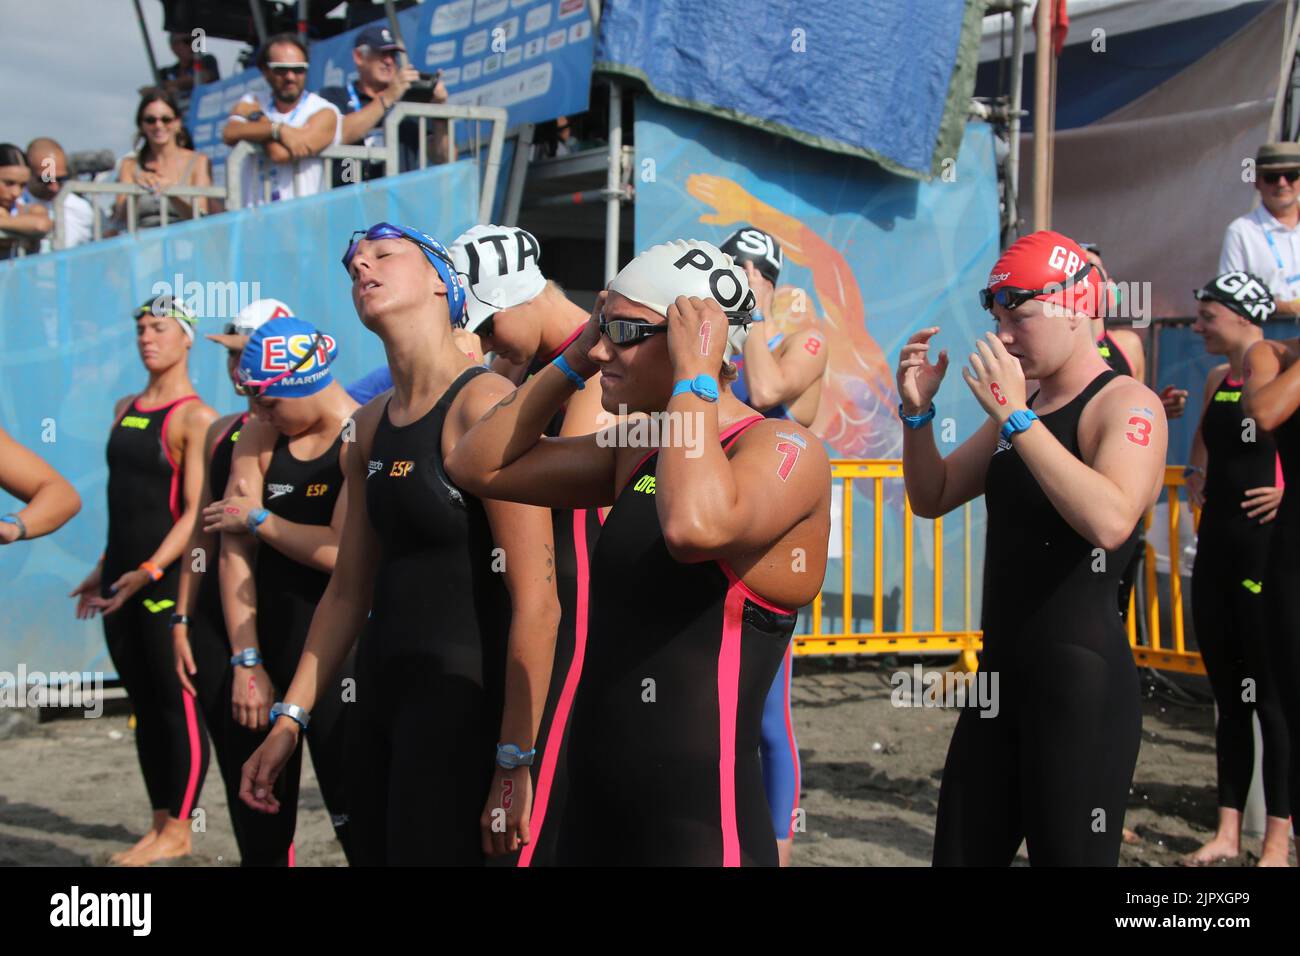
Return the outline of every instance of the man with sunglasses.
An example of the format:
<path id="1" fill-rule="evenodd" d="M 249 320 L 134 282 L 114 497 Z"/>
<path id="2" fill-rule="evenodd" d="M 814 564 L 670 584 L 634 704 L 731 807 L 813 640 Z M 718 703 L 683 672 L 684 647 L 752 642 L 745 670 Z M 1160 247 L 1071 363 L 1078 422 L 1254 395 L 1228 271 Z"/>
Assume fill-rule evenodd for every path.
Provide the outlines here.
<path id="1" fill-rule="evenodd" d="M 384 145 L 383 123 L 391 109 L 406 96 L 412 85 L 420 79 L 420 72 L 411 65 L 399 66 L 397 55 L 407 52 L 386 25 L 373 25 L 359 32 L 354 42 L 353 59 L 357 74 L 355 79 L 319 90 L 320 96 L 332 103 L 342 115 L 340 141 L 348 145 L 361 143 L 380 148 Z M 404 173 L 418 166 L 419 123 L 414 117 L 399 124 L 399 167 Z M 426 123 L 428 134 L 428 159 L 435 164 L 447 161 L 447 124 L 445 120 L 431 120 Z M 334 186 L 379 178 L 385 174 L 383 162 L 360 163 L 360 176 L 347 176 L 347 163 L 336 164 L 334 174 Z M 446 86 L 439 79 L 430 92 L 429 102 L 444 103 L 448 97 Z"/>
<path id="2" fill-rule="evenodd" d="M 250 157 L 244 166 L 243 203 L 248 207 L 265 203 L 263 180 L 271 177 L 270 202 L 316 194 L 325 189 L 324 161 L 315 157 L 326 148 L 339 142 L 341 124 L 337 107 L 316 94 L 305 90 L 308 56 L 306 47 L 297 35 L 285 33 L 271 37 L 258 52 L 257 63 L 273 94 L 269 103 L 260 103 L 253 92 L 242 97 L 222 131 L 223 142 L 230 147 L 243 140 L 263 146 L 264 155 Z"/>
<path id="3" fill-rule="evenodd" d="M 1260 145 L 1255 160 L 1255 187 L 1260 197 L 1260 205 L 1251 212 L 1233 221 L 1227 228 L 1219 262 L 1219 274 L 1243 271 L 1262 277 L 1275 297 L 1278 315 L 1300 315 L 1300 165 L 1300 143 L 1281 142 Z"/>
<path id="4" fill-rule="evenodd" d="M 1096 347 L 1090 321 L 1099 308 L 1100 282 L 1079 244 L 1058 233 L 1043 230 L 1017 240 L 996 263 L 979 298 L 997 327 L 976 342 L 962 377 L 989 418 L 947 458 L 941 457 L 934 437 L 935 397 L 949 365 L 946 351 L 930 362 L 935 326 L 916 331 L 901 351 L 897 374 L 904 439 L 903 472 L 911 505 L 916 515 L 936 519 L 983 494 L 988 515 L 980 670 L 999 676 L 998 709 L 963 708 L 953 734 L 942 778 L 933 855 L 935 866 L 1008 866 L 1025 839 L 1031 865 L 1118 865 L 1125 808 L 1141 738 L 1139 678 L 1117 607 L 1120 576 L 1136 546 L 1138 523 L 1162 491 L 1168 427 L 1159 398 L 1145 385 L 1108 367 Z M 1040 386 L 1027 396 L 1027 378 Z"/>
<path id="5" fill-rule="evenodd" d="M 59 143 L 50 138 L 40 137 L 32 141 L 27 147 L 26 154 L 31 176 L 20 201 L 26 206 L 43 206 L 53 222 L 55 216 L 54 202 L 69 177 L 67 158 Z M 72 194 L 66 199 L 63 207 L 65 218 L 65 249 L 90 241 L 93 233 L 94 212 L 90 203 L 80 195 Z M 48 251 L 53 233 L 42 241 L 42 251 Z"/>

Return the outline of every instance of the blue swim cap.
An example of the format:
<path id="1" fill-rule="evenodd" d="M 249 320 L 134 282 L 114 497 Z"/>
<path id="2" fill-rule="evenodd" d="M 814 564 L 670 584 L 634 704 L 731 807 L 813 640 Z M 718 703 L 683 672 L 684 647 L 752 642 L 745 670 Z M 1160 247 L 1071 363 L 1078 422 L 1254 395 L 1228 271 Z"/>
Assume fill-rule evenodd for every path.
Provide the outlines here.
<path id="1" fill-rule="evenodd" d="M 446 286 L 450 321 L 453 326 L 461 327 L 465 320 L 465 290 L 460 281 L 453 260 L 445 247 L 430 235 L 412 227 L 384 222 L 379 222 L 365 230 L 357 230 L 353 235 L 342 261 L 345 268 L 350 268 L 350 264 L 360 237 L 369 240 L 384 238 L 405 238 L 420 247 Z"/>
<path id="2" fill-rule="evenodd" d="M 312 346 L 319 332 L 312 324 L 299 317 L 286 316 L 267 321 L 252 334 L 241 354 L 237 375 L 242 385 L 260 390 L 260 394 L 270 398 L 301 398 L 316 394 L 334 381 L 329 367 L 337 356 L 337 342 L 330 336 L 320 332 L 320 343 L 313 353 Z"/>

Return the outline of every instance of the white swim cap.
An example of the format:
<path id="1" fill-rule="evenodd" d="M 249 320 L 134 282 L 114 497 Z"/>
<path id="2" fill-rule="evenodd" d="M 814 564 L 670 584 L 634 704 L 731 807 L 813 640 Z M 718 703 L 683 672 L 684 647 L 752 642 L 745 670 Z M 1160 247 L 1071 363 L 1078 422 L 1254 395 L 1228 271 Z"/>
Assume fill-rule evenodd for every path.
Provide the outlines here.
<path id="1" fill-rule="evenodd" d="M 264 324 L 273 319 L 295 316 L 292 310 L 285 302 L 271 298 L 253 300 L 237 313 L 233 319 L 225 324 L 221 334 L 210 334 L 205 336 L 210 340 L 218 343 L 229 349 L 241 350 L 247 339 Z"/>
<path id="2" fill-rule="evenodd" d="M 611 283 L 609 289 L 666 317 L 667 309 L 679 295 L 712 298 L 729 314 L 748 314 L 754 308 L 755 300 L 744 271 L 714 245 L 704 241 L 679 239 L 652 247 L 639 255 L 620 271 Z"/>
<path id="3" fill-rule="evenodd" d="M 527 231 L 518 227 L 483 224 L 475 226 L 458 237 L 449 249 L 451 257 L 466 293 L 466 331 L 475 332 L 479 326 L 495 313 L 530 301 L 543 291 L 547 282 L 539 267 L 540 247 L 535 237 Z"/>

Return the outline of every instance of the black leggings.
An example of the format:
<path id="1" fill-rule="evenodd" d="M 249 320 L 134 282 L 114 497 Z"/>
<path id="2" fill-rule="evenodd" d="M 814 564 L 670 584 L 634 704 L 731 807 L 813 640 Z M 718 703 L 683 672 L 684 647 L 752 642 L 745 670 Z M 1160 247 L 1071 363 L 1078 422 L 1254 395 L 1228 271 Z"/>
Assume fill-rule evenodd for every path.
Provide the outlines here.
<path id="1" fill-rule="evenodd" d="M 356 705 L 344 702 L 344 682 L 353 679 L 352 659 L 350 655 L 331 689 L 316 701 L 305 737 L 322 795 L 337 837 L 349 862 L 353 862 L 345 792 L 344 741 L 344 716 Z M 298 809 L 303 747 L 299 746 L 285 765 L 272 790 L 281 805 L 278 813 L 268 814 L 252 809 L 236 796 L 231 805 L 243 866 L 289 866 Z M 264 665 L 279 695 L 283 695 L 292 681 L 305 639 L 305 631 L 296 636 L 287 625 L 266 615 L 259 618 L 259 633 Z M 230 754 L 239 769 L 266 738 L 266 732 L 254 732 L 236 722 L 228 698 L 224 718 Z M 229 687 L 234 679 L 247 679 L 248 669 L 234 668 Z"/>
<path id="2" fill-rule="evenodd" d="M 175 606 L 175 573 L 130 598 L 115 612 L 103 617 L 103 626 L 110 657 L 129 696 L 136 721 L 135 740 L 142 773 L 153 810 L 166 810 L 172 818 L 188 819 L 196 806 L 207 769 L 209 756 L 208 737 L 195 697 L 182 689 L 175 671 L 173 645 L 170 633 L 170 618 Z"/>
<path id="3" fill-rule="evenodd" d="M 1125 809 L 1140 744 L 1141 718 L 1138 674 L 1126 644 L 1107 654 L 1075 644 L 1041 641 L 1027 664 L 1013 671 L 985 659 L 980 671 L 998 675 L 997 716 L 985 717 L 972 705 L 962 711 L 950 745 L 942 778 L 933 856 L 934 866 L 1008 866 L 1024 839 L 1032 866 L 1114 866 L 1118 863 Z"/>
<path id="4" fill-rule="evenodd" d="M 1287 795 L 1292 821 L 1300 820 L 1300 514 L 1294 520 L 1283 522 L 1281 514 L 1270 544 L 1264 592 L 1268 617 L 1267 659 L 1286 726 Z"/>
<path id="5" fill-rule="evenodd" d="M 1254 768 L 1253 712 L 1259 718 L 1262 738 L 1264 798 L 1269 816 L 1285 818 L 1291 814 L 1287 804 L 1287 730 L 1276 685 L 1277 674 L 1271 673 L 1267 661 L 1268 619 L 1265 600 L 1275 587 L 1265 576 L 1266 547 L 1269 539 L 1265 529 L 1247 527 L 1247 521 L 1207 522 L 1203 515 L 1192 577 L 1192 610 L 1196 638 L 1218 708 L 1216 747 L 1219 807 L 1244 810 Z"/>

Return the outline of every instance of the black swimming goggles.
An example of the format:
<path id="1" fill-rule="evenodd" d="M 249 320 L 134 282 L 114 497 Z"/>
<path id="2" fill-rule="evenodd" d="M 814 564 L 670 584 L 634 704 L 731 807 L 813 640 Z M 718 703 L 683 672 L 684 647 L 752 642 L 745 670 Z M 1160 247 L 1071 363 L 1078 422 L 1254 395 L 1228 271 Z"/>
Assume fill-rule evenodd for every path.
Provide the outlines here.
<path id="1" fill-rule="evenodd" d="M 991 311 L 994 303 L 1008 310 L 1012 310 L 1039 295 L 1047 293 L 1054 294 L 1069 288 L 1088 275 L 1094 267 L 1089 262 L 1062 284 L 1040 289 L 1033 290 L 1004 286 L 995 291 L 985 288 L 979 290 L 980 304 L 983 309 Z"/>
<path id="2" fill-rule="evenodd" d="M 619 319 L 606 319 L 603 310 L 598 320 L 598 327 L 601 334 L 609 338 L 614 345 L 622 347 L 637 344 L 654 335 L 669 331 L 667 322 L 652 324 L 643 320 Z M 750 316 L 749 312 L 726 312 L 729 326 L 745 325 Z"/>
<path id="3" fill-rule="evenodd" d="M 234 388 L 237 394 L 257 400 L 261 399 L 269 387 L 293 375 L 299 371 L 315 356 L 324 343 L 324 333 L 317 331 L 309 349 L 304 353 L 290 369 L 280 373 L 265 381 L 258 381 L 246 380 L 234 383 Z"/>
<path id="4" fill-rule="evenodd" d="M 406 239 L 416 244 L 428 254 L 435 256 L 446 264 L 453 275 L 456 271 L 453 263 L 443 250 L 432 245 L 422 236 L 410 229 L 385 222 L 380 222 L 364 230 L 357 230 L 353 232 L 341 261 L 350 278 L 350 265 L 360 241 L 364 240 L 391 239 Z"/>

